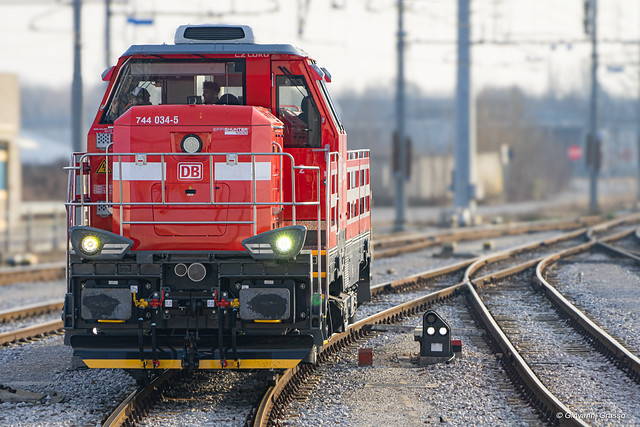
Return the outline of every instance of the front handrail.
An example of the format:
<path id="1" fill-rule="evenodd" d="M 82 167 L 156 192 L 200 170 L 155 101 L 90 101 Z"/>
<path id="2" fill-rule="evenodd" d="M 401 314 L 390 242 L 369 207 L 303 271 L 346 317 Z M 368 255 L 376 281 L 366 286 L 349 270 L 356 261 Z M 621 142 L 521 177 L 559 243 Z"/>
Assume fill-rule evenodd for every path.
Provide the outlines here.
<path id="1" fill-rule="evenodd" d="M 297 224 L 297 208 L 301 206 L 320 206 L 320 191 L 314 200 L 296 201 L 295 175 L 306 170 L 313 171 L 318 183 L 320 179 L 320 166 L 296 166 L 294 158 L 288 153 L 282 152 L 260 153 L 224 153 L 146 153 L 147 162 L 155 157 L 159 158 L 160 162 L 152 162 L 160 165 L 161 201 L 150 201 L 126 201 L 122 200 L 124 179 L 123 172 L 123 164 L 133 164 L 129 159 L 135 160 L 137 153 L 73 153 L 72 164 L 68 169 L 70 174 L 69 185 L 71 187 L 66 205 L 70 212 L 68 225 L 90 225 L 91 217 L 85 210 L 93 206 L 101 206 L 120 209 L 120 235 L 124 235 L 123 225 L 129 224 L 253 224 L 254 233 L 257 233 L 257 207 L 268 206 L 291 207 L 292 223 Z M 209 206 L 244 206 L 251 207 L 253 211 L 251 221 L 165 221 L 161 220 L 145 221 L 125 221 L 123 215 L 124 207 L 165 206 Z M 190 201 L 170 202 L 165 199 L 167 156 L 183 156 L 209 162 L 209 201 L 188 202 Z M 214 160 L 232 154 L 238 159 L 245 157 L 251 157 L 251 177 L 246 180 L 251 182 L 252 195 L 250 201 L 214 201 L 214 163 L 224 163 Z M 280 186 L 280 200 L 262 202 L 258 200 L 256 163 L 258 158 L 269 157 L 269 163 L 274 156 L 280 158 L 280 184 L 282 181 L 284 157 L 290 158 L 291 188 L 291 202 L 284 201 L 284 188 Z M 112 169 L 118 168 L 118 178 L 114 180 L 112 174 L 106 174 L 105 185 L 105 200 L 95 201 L 88 200 L 91 176 L 84 168 L 93 156 L 103 158 L 107 164 L 112 163 Z M 116 201 L 109 198 L 109 177 L 118 187 L 120 200 Z M 317 227 L 320 228 L 321 216 L 317 217 Z M 74 208 L 83 208 L 80 215 Z"/>

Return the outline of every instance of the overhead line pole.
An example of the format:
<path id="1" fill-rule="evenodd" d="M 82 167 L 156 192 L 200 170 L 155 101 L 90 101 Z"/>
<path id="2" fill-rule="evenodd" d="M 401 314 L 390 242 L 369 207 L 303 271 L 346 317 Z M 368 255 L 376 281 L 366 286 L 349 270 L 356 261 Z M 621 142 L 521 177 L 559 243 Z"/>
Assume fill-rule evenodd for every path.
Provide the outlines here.
<path id="1" fill-rule="evenodd" d="M 636 204 L 636 208 L 640 208 L 640 67 L 638 71 L 639 75 L 638 84 L 639 85 L 638 102 L 638 117 L 637 144 L 636 149 L 637 175 Z M 637 63 L 640 64 L 640 59 Z M 639 53 L 639 58 L 640 58 L 640 50 Z"/>
<path id="2" fill-rule="evenodd" d="M 110 57 L 111 55 L 111 48 L 110 42 L 111 38 L 110 34 L 111 24 L 111 14 L 112 16 L 111 7 L 111 0 L 105 0 L 105 65 L 107 70 L 111 65 Z"/>
<path id="3" fill-rule="evenodd" d="M 396 216 L 394 228 L 397 232 L 405 229 L 406 219 L 405 215 L 407 203 L 405 189 L 405 182 L 407 175 L 407 150 L 405 124 L 405 109 L 404 54 L 404 36 L 403 21 L 404 7 L 403 0 L 398 0 L 397 4 L 398 10 L 397 56 L 397 82 L 396 105 L 396 132 L 399 150 L 396 154 L 399 168 L 395 171 L 396 195 L 395 193 Z"/>
<path id="4" fill-rule="evenodd" d="M 73 151 L 78 152 L 83 151 L 82 136 L 83 112 L 83 94 L 82 85 L 81 62 L 81 10 L 82 0 L 73 0 L 73 10 L 74 30 L 73 34 L 74 52 L 74 66 L 72 88 L 72 137 Z"/>
<path id="5" fill-rule="evenodd" d="M 600 146 L 598 131 L 598 77 L 597 73 L 598 67 L 597 38 L 597 0 L 591 0 L 590 6 L 592 55 L 591 68 L 591 88 L 590 111 L 590 128 L 589 135 L 591 142 L 591 155 L 591 163 L 589 168 L 590 174 L 590 188 L 589 197 L 590 201 L 589 205 L 591 213 L 595 213 L 599 210 L 598 202 L 597 185 L 599 165 L 598 163 Z"/>
<path id="6" fill-rule="evenodd" d="M 475 187 L 473 181 L 473 175 L 475 159 L 475 111 L 472 99 L 471 81 L 470 20 L 470 0 L 458 0 L 458 39 L 457 62 L 457 75 L 455 115 L 455 164 L 453 188 L 454 192 L 454 213 L 457 223 L 463 225 L 471 225 L 474 221 L 476 207 L 475 202 Z"/>

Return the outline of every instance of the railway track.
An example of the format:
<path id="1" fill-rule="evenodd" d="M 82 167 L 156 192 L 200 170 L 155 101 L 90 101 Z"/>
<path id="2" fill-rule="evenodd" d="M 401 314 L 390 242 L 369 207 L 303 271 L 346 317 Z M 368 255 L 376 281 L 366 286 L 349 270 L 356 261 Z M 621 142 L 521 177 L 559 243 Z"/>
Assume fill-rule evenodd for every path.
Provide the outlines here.
<path id="1" fill-rule="evenodd" d="M 0 286 L 7 285 L 19 282 L 30 282 L 56 280 L 65 278 L 66 263 L 49 263 L 51 264 L 46 264 L 31 266 L 27 266 L 4 268 L 0 268 Z"/>
<path id="2" fill-rule="evenodd" d="M 561 414 L 563 423 L 583 425 L 582 420 L 572 416 L 577 413 L 553 395 L 534 373 L 495 321 L 480 299 L 470 278 L 471 274 L 479 270 L 478 265 L 488 264 L 487 259 L 481 262 L 478 260 L 467 268 L 464 282 L 430 294 L 435 301 L 442 300 L 446 295 L 450 297 L 449 292 L 463 293 L 467 295 L 467 299 L 486 329 L 489 331 L 495 344 L 500 350 L 503 362 L 507 365 L 507 371 L 523 385 L 529 398 L 540 414 L 543 421 L 552 423 L 558 421 L 558 414 Z M 254 425 L 271 425 L 278 416 L 282 416 L 282 412 L 280 400 L 287 397 L 287 387 L 294 388 L 295 379 L 299 372 L 295 368 L 290 372 L 286 373 L 264 398 Z M 533 258 L 507 268 L 499 268 L 492 273 L 476 278 L 476 280 L 485 285 L 507 276 L 520 273 L 529 269 L 548 257 L 541 257 L 538 253 Z M 414 305 L 413 301 L 388 310 L 392 314 L 381 322 L 393 322 L 413 313 L 414 308 L 404 311 L 408 307 Z M 582 249 L 597 244 L 593 240 L 585 244 L 575 240 L 573 244 Z M 387 316 L 385 312 L 362 321 L 376 323 L 377 316 Z M 572 252 L 576 249 L 562 249 L 561 245 L 555 248 L 562 253 Z M 523 248 L 512 251 L 509 255 L 523 253 Z M 569 241 L 582 233 L 563 239 Z M 542 246 L 546 246 L 550 242 L 545 242 Z M 386 284 L 383 288 L 390 289 Z M 612 238 L 619 238 L 616 234 Z M 495 258 L 502 259 L 500 255 Z"/>
<path id="3" fill-rule="evenodd" d="M 392 235 L 384 237 L 378 235 L 373 243 L 375 258 L 383 258 L 400 255 L 404 253 L 420 250 L 429 247 L 440 245 L 447 243 L 494 238 L 503 236 L 518 235 L 529 233 L 556 230 L 560 231 L 577 229 L 592 226 L 603 221 L 598 215 L 567 220 L 540 221 L 528 223 L 507 224 L 449 231 L 438 233 L 424 233 L 416 235 Z"/>
<path id="4" fill-rule="evenodd" d="M 26 342 L 34 339 L 43 338 L 51 335 L 63 333 L 63 323 L 61 320 L 57 320 L 41 324 L 11 331 L 0 334 L 0 345 L 5 345 L 20 342 Z"/>
<path id="5" fill-rule="evenodd" d="M 423 233 L 416 235 L 400 235 L 376 236 L 377 240 L 373 242 L 375 258 L 380 259 L 399 255 L 450 242 L 466 241 L 553 230 L 568 230 L 590 226 L 601 222 L 602 218 L 598 216 L 591 216 L 565 220 L 555 220 L 526 223 L 508 224 L 438 233 Z M 61 279 L 65 278 L 66 263 L 60 262 L 39 265 L 4 268 L 0 268 L 0 286 L 21 282 L 31 282 Z"/>
<path id="6" fill-rule="evenodd" d="M 618 342 L 577 309 L 546 281 L 543 273 L 558 259 L 590 250 L 600 244 L 596 237 L 606 241 L 620 240 L 634 232 L 633 225 L 638 221 L 636 216 L 625 221 L 609 223 L 587 233 L 591 240 L 581 245 L 565 249 L 536 262 L 521 266 L 528 268 L 535 266 L 534 288 L 540 288 L 547 297 L 545 306 L 540 300 L 525 305 L 534 308 L 534 315 L 528 313 L 522 305 L 514 309 L 507 315 L 496 310 L 500 321 L 495 322 L 473 289 L 476 309 L 482 314 L 490 328 L 493 337 L 504 353 L 515 362 L 514 371 L 536 398 L 537 405 L 543 409 L 546 421 L 552 421 L 554 415 L 566 422 L 582 424 L 581 414 L 589 417 L 598 412 L 597 407 L 590 412 L 585 411 L 585 405 L 593 402 L 593 394 L 582 401 L 575 402 L 575 395 L 586 389 L 575 383 L 567 385 L 562 389 L 557 386 L 558 372 L 550 375 L 547 370 L 539 369 L 545 381 L 541 381 L 517 350 L 506 338 L 505 333 L 513 332 L 512 341 L 520 343 L 520 348 L 525 350 L 530 360 L 545 368 L 544 360 L 551 358 L 557 366 L 565 360 L 562 355 L 549 356 L 549 350 L 557 350 L 557 346 L 544 346 L 538 342 L 527 341 L 530 329 L 525 326 L 516 327 L 524 318 L 533 319 L 547 324 L 546 335 L 557 334 L 574 334 L 567 338 L 572 344 L 567 346 L 572 355 L 584 358 L 574 363 L 578 366 L 588 366 L 599 371 L 614 370 L 600 380 L 606 383 L 621 385 L 619 368 L 637 382 L 640 377 L 638 360 Z M 470 277 L 476 270 L 472 265 L 466 274 L 466 280 L 484 296 L 488 287 L 499 288 L 494 284 L 506 282 L 518 290 L 511 300 L 522 302 L 523 296 L 532 293 L 527 288 L 531 282 L 525 268 L 515 267 L 471 281 Z M 565 318 L 569 318 L 574 329 L 570 332 L 558 332 L 558 320 L 555 310 L 559 311 Z M 607 409 L 612 417 L 619 416 L 618 403 L 609 401 Z M 555 390 L 572 404 L 564 405 L 561 399 L 556 398 L 549 389 Z M 499 292 L 487 293 L 489 300 L 496 293 L 502 298 L 505 286 Z M 615 387 L 597 395 L 603 395 L 617 390 Z M 579 333 L 586 336 L 586 340 L 575 336 Z M 518 280 L 513 279 L 517 275 L 526 275 Z M 628 414 L 638 413 L 633 407 Z M 582 372 L 582 377 L 588 376 L 589 372 Z M 544 352 L 544 358 L 535 357 Z M 575 373 L 576 378 L 580 378 L 580 373 Z M 625 397 L 618 394 L 623 402 Z M 557 326 L 547 326 L 551 322 Z M 517 331 L 527 330 L 526 334 Z"/>
<path id="7" fill-rule="evenodd" d="M 474 285 L 464 282 L 465 274 L 480 257 L 461 261 L 451 266 L 433 270 L 398 281 L 382 284 L 373 288 L 372 292 L 378 299 L 410 292 L 416 293 L 435 290 L 430 294 L 390 308 L 369 318 L 361 320 L 345 333 L 336 335 L 327 343 L 320 357 L 321 361 L 325 361 L 342 348 L 357 345 L 359 341 L 375 334 L 373 324 L 390 324 L 420 313 L 432 304 L 449 300 L 457 295 L 470 295 Z M 288 399 L 295 395 L 296 382 L 306 377 L 313 378 L 313 368 L 306 365 L 301 365 L 293 370 L 284 372 L 270 388 L 269 396 L 265 396 L 257 412 L 256 420 L 257 424 L 268 422 L 269 416 L 277 418 L 284 413 Z M 104 425 L 120 425 L 141 416 L 135 414 L 134 408 L 144 408 L 139 400 L 150 399 L 130 396 L 124 410 L 115 415 L 113 424 L 108 423 Z M 484 276 L 474 275 L 473 282 L 490 283 L 500 276 L 505 276 L 505 268 L 501 267 L 496 270 L 477 270 Z M 544 244 L 536 243 L 527 246 L 548 248 L 552 244 L 546 240 Z M 567 244 L 564 248 L 561 243 L 553 248 L 557 251 L 565 251 L 572 243 Z M 552 250 L 530 257 L 537 262 L 542 255 L 548 255 Z M 548 419 L 553 412 L 545 408 L 543 419 Z M 157 383 L 151 388 L 161 392 L 163 388 Z M 149 396 L 149 391 L 142 388 L 139 394 Z M 591 244 L 587 239 L 583 238 L 582 246 Z M 170 375 L 164 382 L 169 385 L 172 381 Z M 565 241 L 579 237 L 564 237 Z M 523 267 L 520 261 L 521 271 L 532 266 Z M 575 236 L 584 236 L 584 230 Z M 394 305 L 391 300 L 388 305 Z M 527 260 L 525 264 L 533 261 Z M 566 407 L 560 407 L 563 411 Z"/>
<path id="8" fill-rule="evenodd" d="M 49 321 L 34 325 L 15 329 L 6 332 L 0 333 L 0 345 L 5 345 L 18 342 L 25 342 L 32 339 L 41 338 L 54 334 L 62 333 L 63 327 L 63 323 L 60 319 L 53 321 Z M 64 302 L 57 301 L 41 304 L 37 304 L 21 307 L 15 309 L 0 311 L 0 324 L 10 324 L 17 321 L 53 313 L 60 313 Z"/>
<path id="9" fill-rule="evenodd" d="M 511 266 L 500 265 L 498 268 L 481 270 L 478 265 L 486 266 L 491 263 L 486 260 L 472 259 L 463 261 L 451 266 L 430 271 L 397 281 L 382 284 L 372 288 L 373 295 L 379 299 L 391 294 L 399 294 L 421 290 L 441 288 L 427 295 L 395 306 L 353 324 L 346 333 L 334 335 L 324 347 L 319 357 L 321 363 L 329 359 L 331 355 L 373 334 L 373 324 L 390 324 L 420 313 L 432 304 L 450 299 L 460 294 L 467 295 L 468 304 L 478 312 L 483 311 L 472 302 L 472 295 L 477 292 L 469 277 L 476 273 L 488 273 L 482 275 L 476 274 L 473 279 L 483 284 L 488 284 L 514 273 L 530 270 L 550 253 L 567 251 L 574 247 L 583 247 L 596 244 L 589 241 L 585 229 L 562 237 L 526 245 L 511 252 L 510 256 L 531 253 L 524 258 L 520 256 Z M 282 373 L 268 390 L 256 411 L 255 425 L 268 425 L 284 415 L 288 401 L 293 397 L 305 378 L 313 377 L 314 367 L 307 365 L 300 365 Z M 557 413 L 570 414 L 572 408 L 567 406 L 550 394 L 523 360 L 523 368 L 515 367 L 516 350 L 497 346 L 508 361 L 513 372 L 524 371 L 530 372 L 531 380 L 521 380 L 528 389 L 532 389 L 536 407 L 544 421 L 553 422 Z M 492 326 L 489 320 L 484 320 L 485 327 L 490 330 Z M 567 422 L 581 424 L 580 420 L 570 419 Z M 483 314 L 475 314 L 481 319 Z M 495 325 L 496 330 L 500 331 L 499 327 Z M 528 378 L 525 374 L 517 374 Z"/>

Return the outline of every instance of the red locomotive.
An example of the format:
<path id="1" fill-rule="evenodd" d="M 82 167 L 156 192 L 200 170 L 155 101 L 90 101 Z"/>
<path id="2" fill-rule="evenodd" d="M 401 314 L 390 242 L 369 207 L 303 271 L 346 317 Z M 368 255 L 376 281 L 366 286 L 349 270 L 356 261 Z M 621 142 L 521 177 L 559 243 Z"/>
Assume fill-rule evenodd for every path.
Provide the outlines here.
<path id="1" fill-rule="evenodd" d="M 368 150 L 347 151 L 346 134 L 326 87 L 331 76 L 303 52 L 289 45 L 254 44 L 251 28 L 244 26 L 202 25 L 178 28 L 174 45 L 133 45 L 103 77 L 109 84 L 89 134 L 87 152 L 72 154 L 67 207 L 69 228 L 68 285 L 64 309 L 65 341 L 88 367 L 138 369 L 288 368 L 303 360 L 314 361 L 315 350 L 333 333 L 343 330 L 353 318 L 358 305 L 370 299 L 370 175 Z"/>

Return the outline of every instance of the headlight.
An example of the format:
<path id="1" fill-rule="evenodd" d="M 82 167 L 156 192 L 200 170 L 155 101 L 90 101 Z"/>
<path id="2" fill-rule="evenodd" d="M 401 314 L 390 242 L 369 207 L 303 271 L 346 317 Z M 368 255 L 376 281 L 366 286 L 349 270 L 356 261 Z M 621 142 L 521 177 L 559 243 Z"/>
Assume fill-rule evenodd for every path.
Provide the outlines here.
<path id="1" fill-rule="evenodd" d="M 268 231 L 246 239 L 241 243 L 244 246 L 254 259 L 290 259 L 299 254 L 303 247 L 306 236 L 306 227 L 297 225 L 284 227 Z"/>
<path id="2" fill-rule="evenodd" d="M 81 239 L 81 251 L 87 254 L 92 255 L 96 253 L 100 250 L 100 241 L 96 236 L 92 235 L 87 235 Z"/>
<path id="3" fill-rule="evenodd" d="M 427 328 L 427 334 L 430 335 L 434 335 L 435 333 L 435 328 L 431 326 Z"/>
<path id="4" fill-rule="evenodd" d="M 183 152 L 188 153 L 196 153 L 201 151 L 203 146 L 202 141 L 197 135 L 193 134 L 189 134 L 184 137 L 181 142 L 181 148 Z"/>
<path id="5" fill-rule="evenodd" d="M 111 232 L 91 227 L 79 226 L 70 227 L 70 240 L 75 254 L 88 259 L 121 259 L 131 248 L 134 242 L 130 239 L 124 237 Z"/>
<path id="6" fill-rule="evenodd" d="M 446 327 L 440 327 L 439 330 L 439 334 L 443 336 L 447 334 L 448 331 Z"/>
<path id="7" fill-rule="evenodd" d="M 280 235 L 276 238 L 275 243 L 274 250 L 280 254 L 285 255 L 289 253 L 293 248 L 293 239 L 289 235 L 283 234 L 285 235 Z"/>

